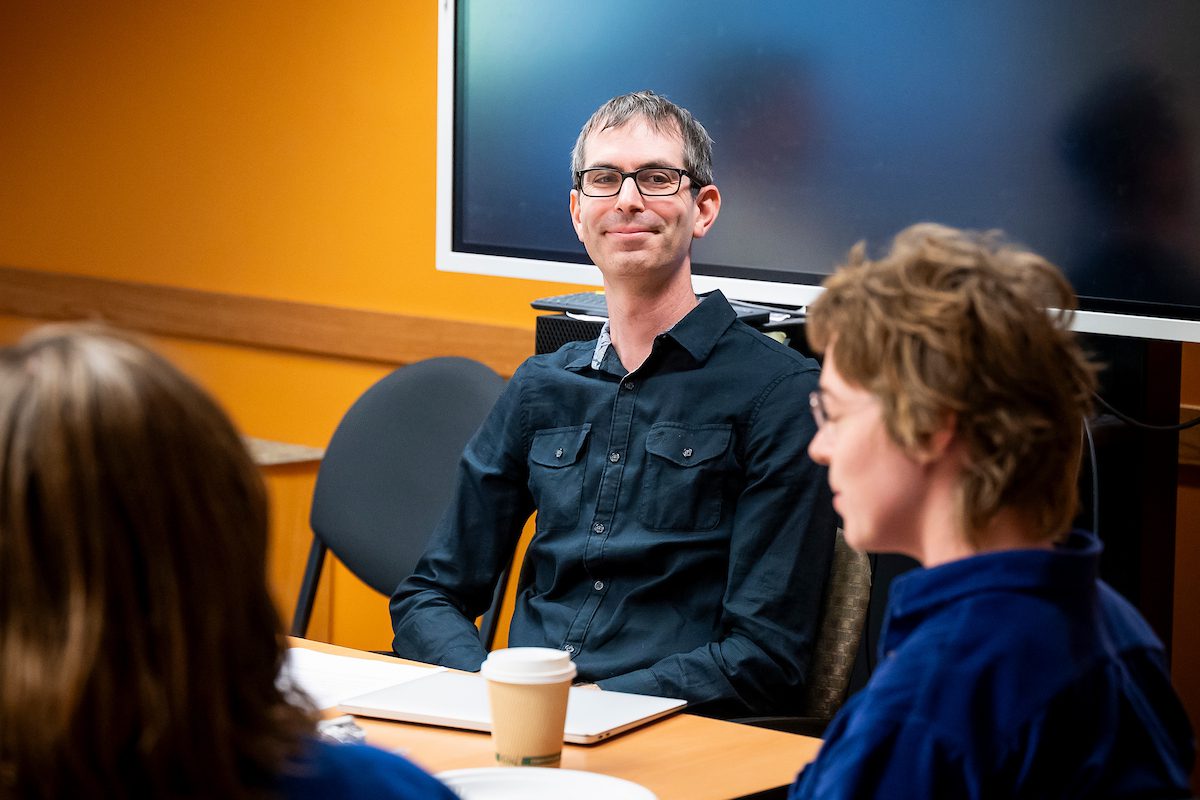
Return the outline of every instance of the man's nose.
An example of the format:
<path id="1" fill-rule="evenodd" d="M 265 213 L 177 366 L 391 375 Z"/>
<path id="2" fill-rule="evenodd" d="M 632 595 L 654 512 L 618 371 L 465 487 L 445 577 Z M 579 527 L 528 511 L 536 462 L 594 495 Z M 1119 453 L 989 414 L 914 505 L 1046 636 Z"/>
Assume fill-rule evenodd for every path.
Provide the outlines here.
<path id="1" fill-rule="evenodd" d="M 628 212 L 640 210 L 644 207 L 644 200 L 633 176 L 628 176 L 622 182 L 621 187 L 618 193 L 616 207 L 621 210 Z"/>

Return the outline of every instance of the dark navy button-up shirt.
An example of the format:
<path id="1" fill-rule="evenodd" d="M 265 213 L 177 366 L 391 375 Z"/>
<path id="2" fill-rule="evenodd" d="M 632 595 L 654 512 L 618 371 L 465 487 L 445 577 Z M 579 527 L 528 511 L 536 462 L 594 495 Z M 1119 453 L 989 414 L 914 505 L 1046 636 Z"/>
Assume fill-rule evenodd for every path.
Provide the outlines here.
<path id="1" fill-rule="evenodd" d="M 397 654 L 463 669 L 477 669 L 485 655 L 471 621 L 487 608 L 498 576 L 511 559 L 524 523 L 536 509 L 536 531 L 522 564 L 509 645 L 558 647 L 572 654 L 580 679 L 613 690 L 681 697 L 711 713 L 744 714 L 792 711 L 804 684 L 836 528 L 823 469 L 810 461 L 805 450 L 816 429 L 806 402 L 818 379 L 817 364 L 740 323 L 720 292 L 709 295 L 672 329 L 657 337 L 646 363 L 627 375 L 615 351 L 580 341 L 524 362 L 463 456 L 456 496 L 413 575 L 398 587 L 391 604 Z"/>
<path id="2" fill-rule="evenodd" d="M 881 647 L 881 663 L 865 688 L 851 699 L 831 724 L 818 758 L 801 773 L 790 798 L 942 798 L 1191 797 L 1188 785 L 1195 745 L 1185 713 L 1171 687 L 1163 648 L 1138 612 L 1097 577 L 1101 544 L 1090 535 L 1077 532 L 1056 550 L 1017 550 L 984 554 L 899 576 L 893 584 Z"/>

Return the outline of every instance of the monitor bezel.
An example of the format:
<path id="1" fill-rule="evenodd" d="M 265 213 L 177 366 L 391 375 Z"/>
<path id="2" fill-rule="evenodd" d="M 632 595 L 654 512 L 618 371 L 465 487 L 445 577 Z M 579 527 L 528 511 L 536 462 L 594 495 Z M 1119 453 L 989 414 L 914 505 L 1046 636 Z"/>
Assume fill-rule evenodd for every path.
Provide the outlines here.
<path id="1" fill-rule="evenodd" d="M 456 20 L 456 0 L 443 0 L 439 3 L 437 85 L 437 118 L 435 268 L 440 271 L 592 286 L 602 286 L 601 275 L 594 265 L 455 250 L 453 243 L 455 156 L 456 56 L 457 41 Z M 814 300 L 823 289 L 815 282 L 824 276 L 761 269 L 762 279 L 720 274 L 720 268 L 697 263 L 693 267 L 693 283 L 698 293 L 718 289 L 731 299 L 801 308 Z M 1200 320 L 1121 311 L 1122 301 L 1081 297 L 1081 305 L 1100 307 L 1074 312 L 1072 327 L 1078 332 L 1167 341 L 1200 342 Z"/>

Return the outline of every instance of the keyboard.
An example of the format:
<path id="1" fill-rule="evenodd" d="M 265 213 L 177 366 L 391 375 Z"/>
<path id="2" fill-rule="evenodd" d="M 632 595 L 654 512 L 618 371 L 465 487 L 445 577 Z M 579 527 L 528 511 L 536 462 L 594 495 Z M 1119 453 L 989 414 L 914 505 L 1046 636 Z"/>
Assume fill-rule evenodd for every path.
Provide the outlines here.
<path id="1" fill-rule="evenodd" d="M 531 302 L 531 307 L 536 309 L 603 317 L 608 317 L 606 300 L 602 291 L 591 291 L 559 295 L 537 299 Z"/>
<path id="2" fill-rule="evenodd" d="M 535 309 L 600 317 L 608 317 L 608 312 L 604 293 L 599 291 L 588 291 L 553 296 L 538 299 L 531 302 L 531 306 Z M 748 324 L 758 324 L 768 322 L 770 310 L 735 301 L 729 301 L 739 319 Z"/>

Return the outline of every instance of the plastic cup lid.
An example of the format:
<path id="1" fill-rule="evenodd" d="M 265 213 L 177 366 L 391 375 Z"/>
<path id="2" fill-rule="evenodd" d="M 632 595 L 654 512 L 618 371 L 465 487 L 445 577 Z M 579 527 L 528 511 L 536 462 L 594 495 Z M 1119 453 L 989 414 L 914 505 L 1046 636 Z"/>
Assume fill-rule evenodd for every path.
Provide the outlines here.
<path id="1" fill-rule="evenodd" d="M 481 674 L 487 679 L 505 683 L 530 684 L 555 683 L 574 678 L 577 670 L 568 653 L 550 648 L 532 647 L 517 647 L 492 651 L 481 666 Z"/>

